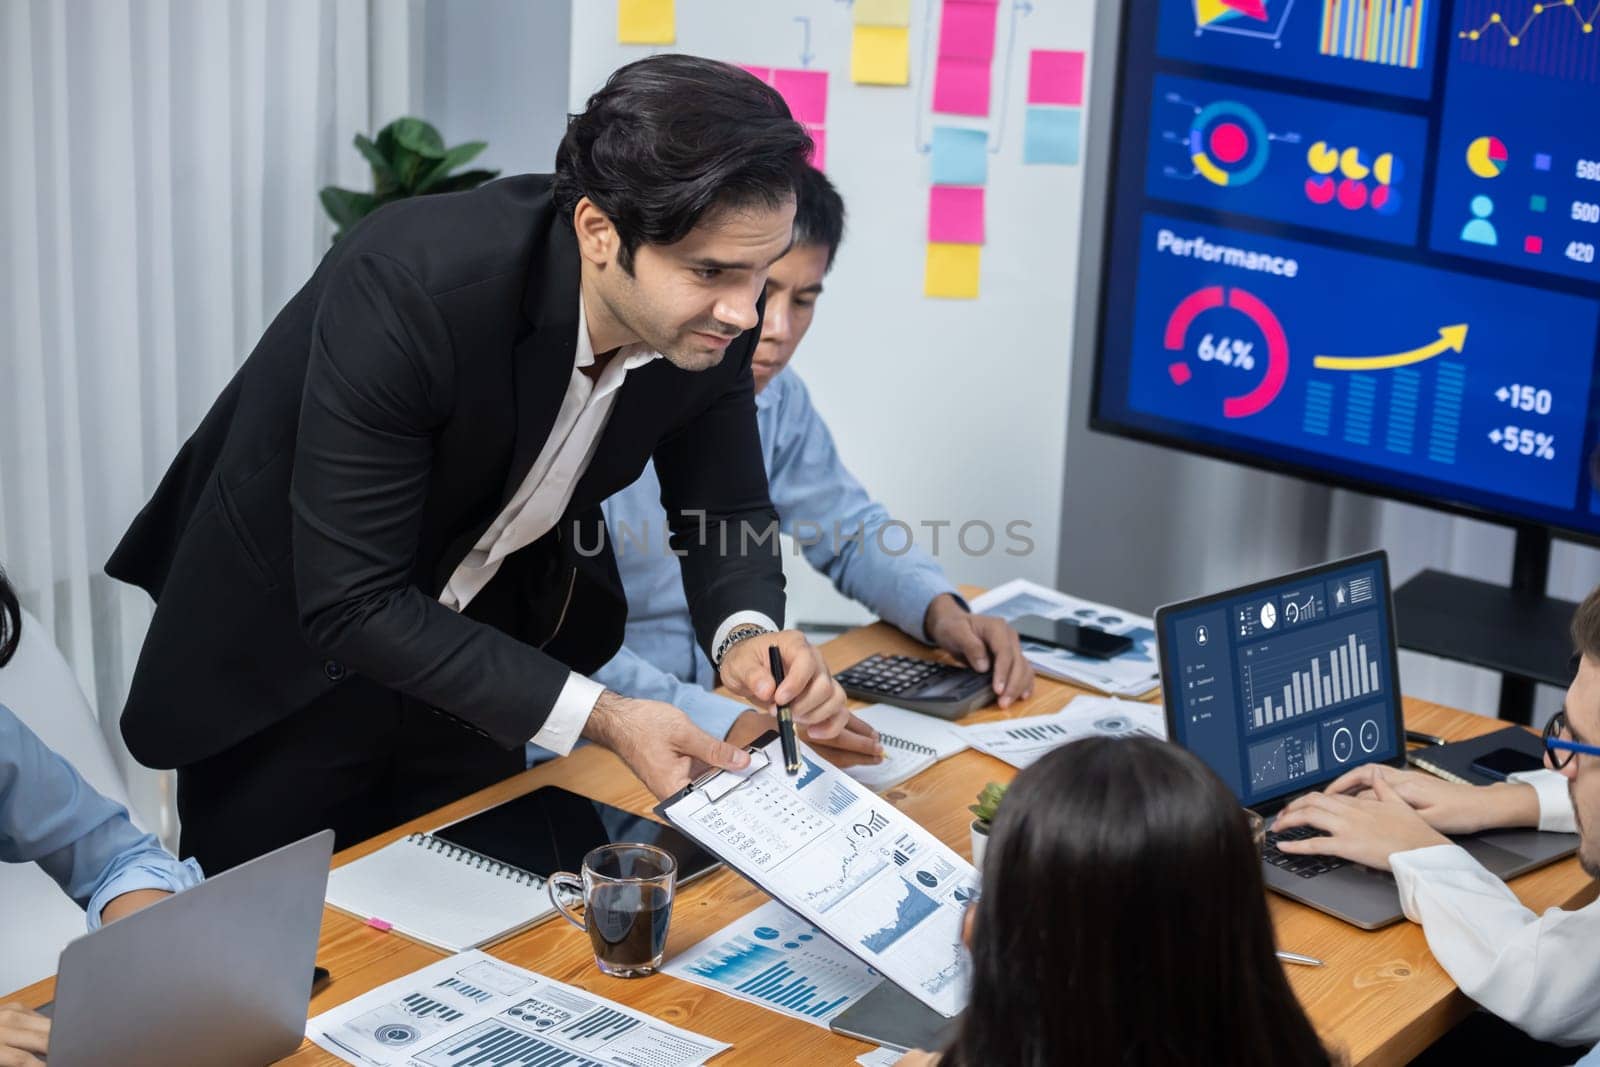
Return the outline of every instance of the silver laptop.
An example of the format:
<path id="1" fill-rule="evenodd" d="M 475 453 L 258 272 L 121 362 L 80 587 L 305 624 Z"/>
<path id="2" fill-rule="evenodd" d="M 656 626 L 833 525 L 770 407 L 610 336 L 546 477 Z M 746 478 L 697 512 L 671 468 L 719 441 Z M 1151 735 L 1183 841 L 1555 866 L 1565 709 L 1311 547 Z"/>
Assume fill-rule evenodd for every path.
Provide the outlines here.
<path id="1" fill-rule="evenodd" d="M 1322 788 L 1357 765 L 1374 762 L 1405 766 L 1405 746 L 1396 640 L 1386 553 L 1379 550 L 1249 586 L 1160 608 L 1155 616 L 1169 739 L 1194 752 L 1214 770 L 1246 806 L 1269 818 L 1296 796 Z M 1395 882 L 1390 874 L 1328 857 L 1288 855 L 1273 847 L 1278 835 L 1269 833 L 1262 866 L 1268 888 L 1368 930 L 1403 918 Z M 1500 878 L 1509 878 L 1574 853 L 1577 835 L 1513 829 L 1453 838 Z M 1307 827 L 1287 832 L 1292 836 L 1315 836 Z"/>
<path id="2" fill-rule="evenodd" d="M 334 833 L 327 829 L 216 876 L 195 887 L 71 942 L 60 956 L 48 1060 L 50 1067 L 206 1065 L 233 1067 L 269 1063 L 295 1051 L 304 1034 Z"/>

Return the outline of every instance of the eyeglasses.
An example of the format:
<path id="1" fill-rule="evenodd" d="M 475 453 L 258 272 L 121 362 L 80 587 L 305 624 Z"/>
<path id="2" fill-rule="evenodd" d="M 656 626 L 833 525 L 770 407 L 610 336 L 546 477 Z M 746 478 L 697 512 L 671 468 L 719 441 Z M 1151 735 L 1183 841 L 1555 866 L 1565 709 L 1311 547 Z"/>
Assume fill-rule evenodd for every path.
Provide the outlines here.
<path id="1" fill-rule="evenodd" d="M 1600 755 L 1600 746 L 1586 744 L 1570 740 L 1571 733 L 1565 709 L 1555 714 L 1547 723 L 1543 733 L 1542 739 L 1552 769 L 1560 770 L 1567 766 L 1576 754 Z"/>

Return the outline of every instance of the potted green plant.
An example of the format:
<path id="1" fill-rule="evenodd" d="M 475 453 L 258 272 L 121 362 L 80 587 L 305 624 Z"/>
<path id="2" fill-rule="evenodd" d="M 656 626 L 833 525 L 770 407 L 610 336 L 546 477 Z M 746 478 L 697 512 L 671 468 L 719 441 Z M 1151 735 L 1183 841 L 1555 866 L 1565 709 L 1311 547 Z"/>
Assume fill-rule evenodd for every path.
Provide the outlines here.
<path id="1" fill-rule="evenodd" d="M 437 128 L 416 117 L 402 117 L 386 125 L 373 140 L 357 133 L 353 143 L 371 165 L 375 189 L 370 193 L 329 186 L 322 189 L 319 196 L 326 211 L 338 226 L 334 240 L 376 208 L 395 200 L 423 195 L 472 189 L 498 176 L 499 171 L 482 169 L 450 173 L 482 153 L 487 143 L 477 141 L 446 148 Z"/>
<path id="2" fill-rule="evenodd" d="M 969 809 L 975 816 L 971 824 L 971 847 L 973 864 L 981 870 L 987 841 L 994 817 L 1007 790 L 1007 785 L 990 781 L 977 796 L 977 803 L 969 805 Z"/>

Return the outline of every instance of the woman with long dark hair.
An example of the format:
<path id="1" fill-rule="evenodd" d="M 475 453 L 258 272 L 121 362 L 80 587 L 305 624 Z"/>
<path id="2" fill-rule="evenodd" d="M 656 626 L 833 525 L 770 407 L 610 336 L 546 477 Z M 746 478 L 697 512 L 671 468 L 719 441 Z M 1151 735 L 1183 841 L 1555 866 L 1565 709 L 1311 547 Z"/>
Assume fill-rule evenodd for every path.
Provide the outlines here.
<path id="1" fill-rule="evenodd" d="M 1331 1060 L 1300 1007 L 1277 961 L 1258 858 L 1243 811 L 1222 782 L 1191 753 L 1157 740 L 1094 738 L 1056 749 L 1017 777 L 1000 807 L 986 851 L 982 896 L 967 918 L 973 966 L 972 996 L 953 1043 L 939 1054 L 913 1053 L 900 1062 L 945 1067 L 1027 1067 L 1073 1063 L 1152 1067 L 1171 1065 L 1329 1065 Z"/>
<path id="2" fill-rule="evenodd" d="M 203 875 L 194 860 L 180 863 L 151 836 L 134 827 L 125 809 L 92 788 L 66 760 L 47 747 L 10 709 L 0 704 L 0 862 L 36 862 L 84 909 L 91 930 L 199 882 Z M 48 1049 L 49 1021 L 16 1003 L 0 1004 L 0 1063 L 34 1064 Z M 23 617 L 17 594 L 0 570 L 0 669 L 13 658 L 21 645 Z M 26 923 L 29 917 L 0 908 L 0 926 Z M 38 709 L 41 715 L 51 715 L 51 709 Z"/>

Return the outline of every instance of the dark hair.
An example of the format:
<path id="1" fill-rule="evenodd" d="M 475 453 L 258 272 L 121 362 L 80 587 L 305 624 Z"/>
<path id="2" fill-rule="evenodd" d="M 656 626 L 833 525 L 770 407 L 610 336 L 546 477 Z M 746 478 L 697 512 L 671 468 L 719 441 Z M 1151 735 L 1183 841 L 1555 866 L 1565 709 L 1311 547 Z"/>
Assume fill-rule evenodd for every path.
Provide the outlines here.
<path id="1" fill-rule="evenodd" d="M 823 246 L 828 250 L 827 266 L 831 268 L 844 231 L 845 211 L 843 200 L 830 180 L 815 167 L 807 166 L 802 173 L 796 194 L 797 202 L 793 233 L 794 246 L 810 245 Z"/>
<path id="2" fill-rule="evenodd" d="M 641 243 L 670 244 L 684 238 L 711 209 L 778 205 L 795 193 L 813 143 L 776 90 L 734 65 L 692 56 L 663 53 L 620 67 L 588 101 L 584 112 L 571 116 L 556 157 L 553 193 L 557 208 L 569 222 L 580 199 L 586 196 L 614 223 L 621 240 L 620 265 L 631 273 L 634 252 Z"/>
<path id="3" fill-rule="evenodd" d="M 1240 804 L 1193 754 L 1154 739 L 1089 738 L 1053 751 L 1019 775 L 1003 800 L 991 831 L 973 934 L 973 989 L 956 1038 L 941 1060 L 943 1067 L 1055 1065 L 1066 1062 L 1125 1065 L 1328 1065 L 1330 1058 L 1301 1009 L 1276 959 L 1259 860 Z"/>
<path id="4" fill-rule="evenodd" d="M 22 622 L 20 604 L 17 594 L 5 576 L 4 571 L 0 569 L 0 667 L 4 667 L 14 655 L 20 641 Z"/>

